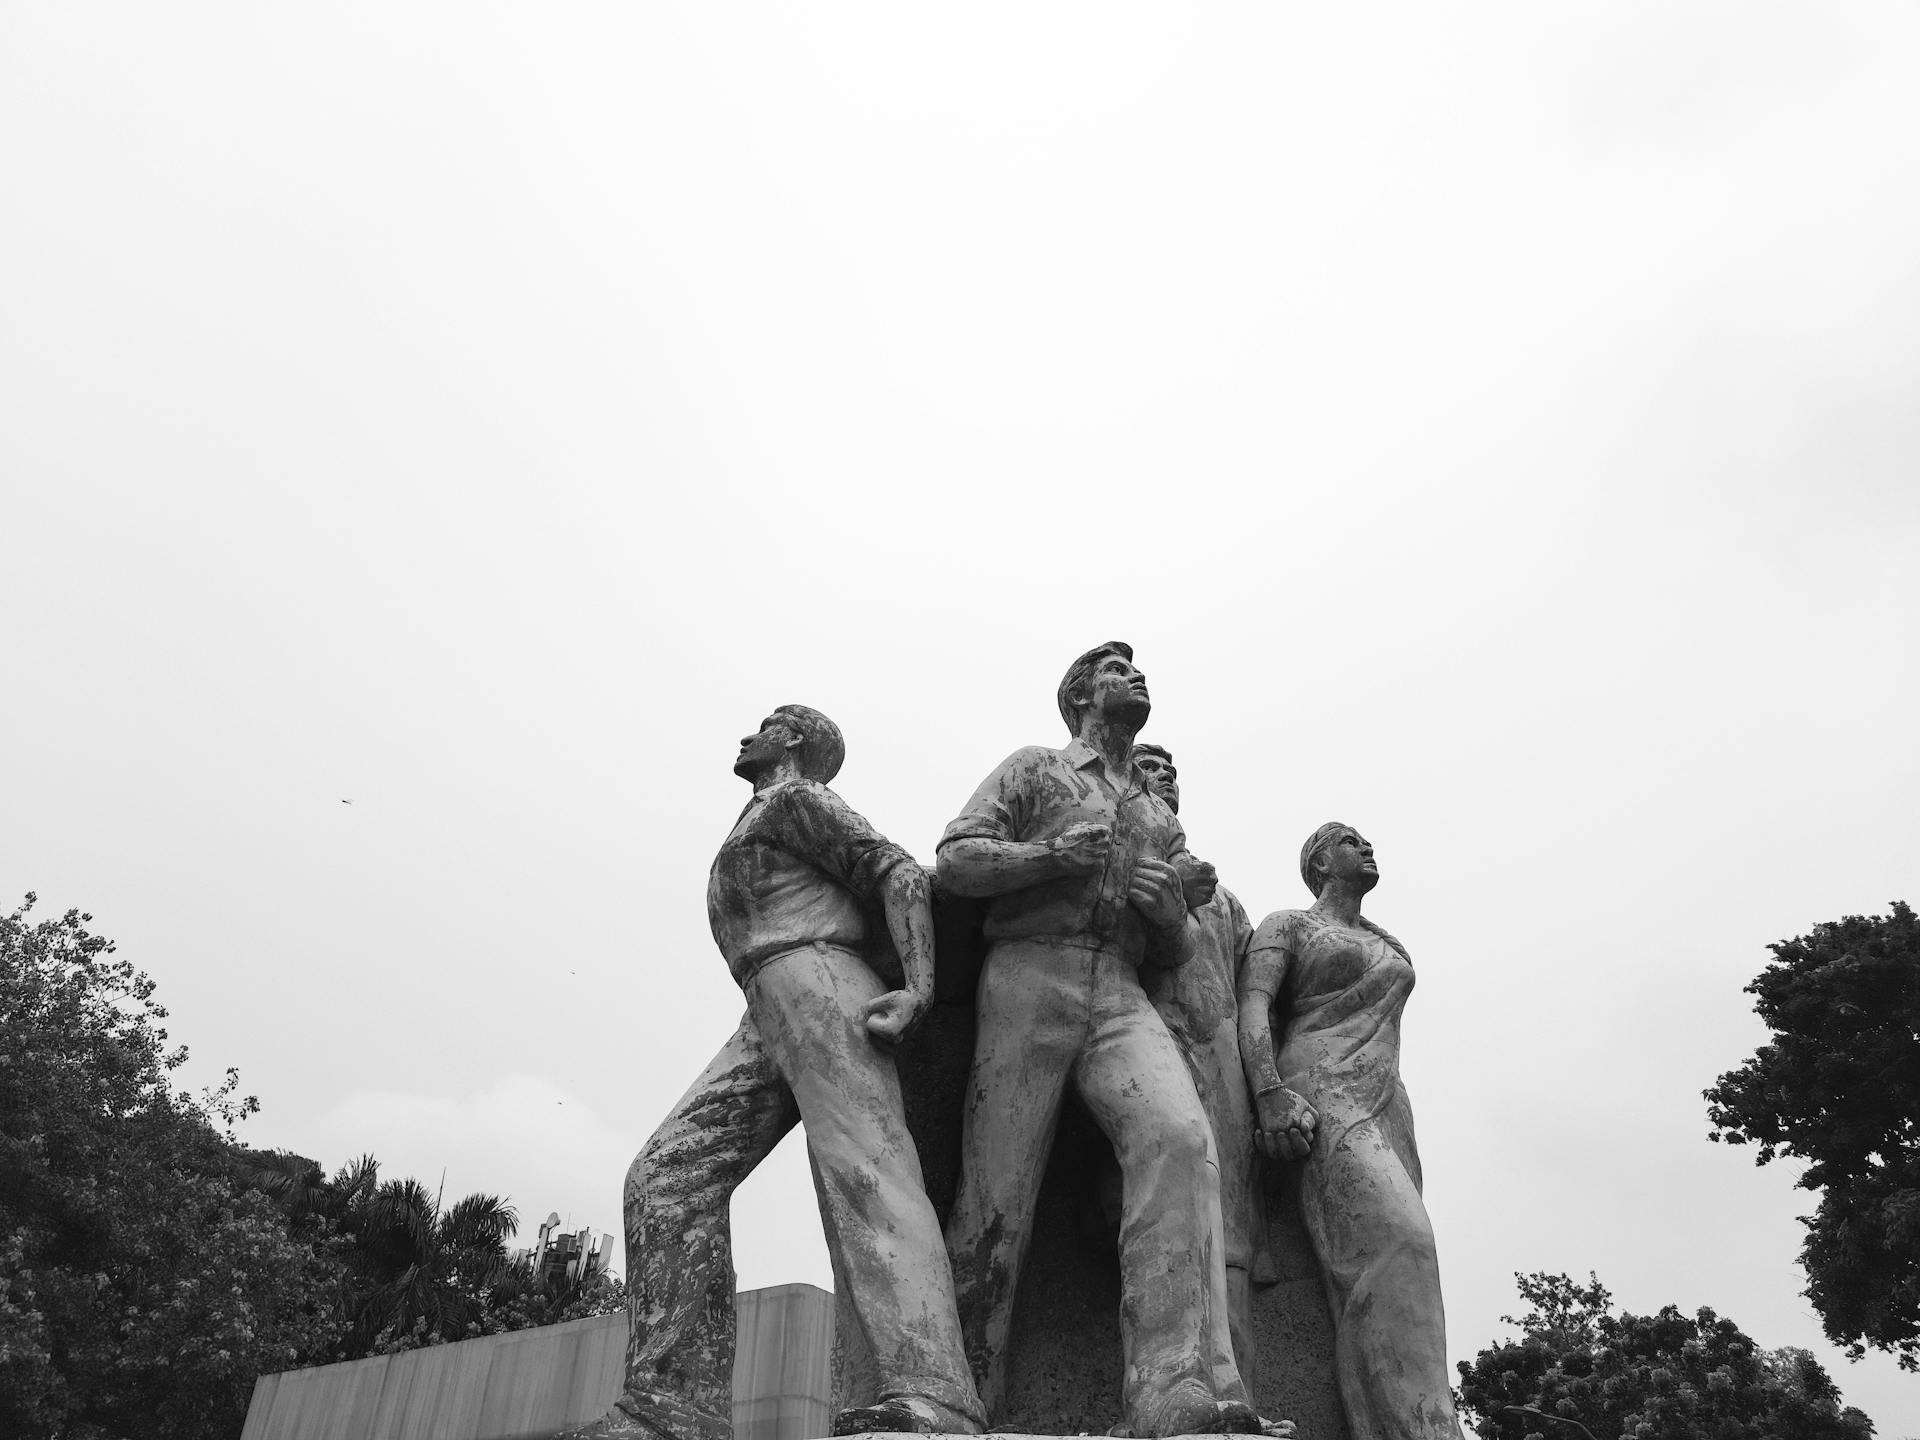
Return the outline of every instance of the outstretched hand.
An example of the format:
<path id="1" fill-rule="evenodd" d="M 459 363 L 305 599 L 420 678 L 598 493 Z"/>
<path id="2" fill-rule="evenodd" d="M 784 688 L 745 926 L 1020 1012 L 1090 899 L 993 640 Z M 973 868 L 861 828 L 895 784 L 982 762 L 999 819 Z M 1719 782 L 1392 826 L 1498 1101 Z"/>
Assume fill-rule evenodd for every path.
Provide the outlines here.
<path id="1" fill-rule="evenodd" d="M 915 1029 L 923 1018 L 931 1002 L 931 997 L 904 988 L 883 994 L 865 1004 L 863 1015 L 864 1023 L 871 1039 L 890 1046 L 899 1044 Z"/>
<path id="2" fill-rule="evenodd" d="M 1258 1118 L 1256 1145 L 1262 1154 L 1273 1160 L 1304 1160 L 1310 1154 L 1319 1119 L 1306 1100 L 1291 1090 L 1281 1087 L 1255 1096 Z"/>

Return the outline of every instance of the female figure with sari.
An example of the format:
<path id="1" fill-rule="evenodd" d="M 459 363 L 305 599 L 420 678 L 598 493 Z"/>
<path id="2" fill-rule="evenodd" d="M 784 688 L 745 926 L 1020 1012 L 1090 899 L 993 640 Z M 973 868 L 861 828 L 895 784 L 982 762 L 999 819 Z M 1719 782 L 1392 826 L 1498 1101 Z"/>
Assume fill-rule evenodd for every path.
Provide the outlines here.
<path id="1" fill-rule="evenodd" d="M 1317 830 L 1302 849 L 1300 873 L 1316 897 L 1311 909 L 1274 912 L 1256 930 L 1238 981 L 1242 1061 L 1256 1102 L 1259 1148 L 1271 1159 L 1299 1163 L 1303 1217 L 1322 1271 L 1334 1326 L 1337 1379 L 1353 1440 L 1462 1440 L 1447 1374 L 1443 1310 L 1432 1230 L 1424 1205 L 1411 1110 L 1399 1073 L 1400 1019 L 1415 978 L 1406 948 L 1360 913 L 1362 897 L 1379 881 L 1371 845 L 1350 826 L 1333 821 Z"/>

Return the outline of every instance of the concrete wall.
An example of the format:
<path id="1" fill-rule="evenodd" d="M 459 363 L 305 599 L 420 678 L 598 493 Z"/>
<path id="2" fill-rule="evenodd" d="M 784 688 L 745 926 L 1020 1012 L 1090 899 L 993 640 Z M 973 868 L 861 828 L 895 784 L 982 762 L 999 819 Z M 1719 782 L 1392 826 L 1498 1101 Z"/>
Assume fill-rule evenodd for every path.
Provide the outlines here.
<path id="1" fill-rule="evenodd" d="M 408 1352 L 262 1376 L 257 1382 L 241 1440 L 531 1440 L 604 1414 L 619 1391 L 627 1328 L 625 1314 L 616 1314 Z M 833 1295 L 809 1285 L 793 1284 L 738 1294 L 739 1342 L 734 1375 L 733 1419 L 737 1440 L 811 1440 L 829 1429 L 829 1373 L 833 1320 Z"/>

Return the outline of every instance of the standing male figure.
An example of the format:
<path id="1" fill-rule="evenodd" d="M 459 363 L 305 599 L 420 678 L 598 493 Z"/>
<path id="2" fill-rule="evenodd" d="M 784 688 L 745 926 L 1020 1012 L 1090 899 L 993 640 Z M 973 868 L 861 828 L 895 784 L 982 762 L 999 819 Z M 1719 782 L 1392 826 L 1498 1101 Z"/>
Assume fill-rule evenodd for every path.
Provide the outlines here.
<path id="1" fill-rule="evenodd" d="M 991 1414 L 1005 1401 L 1012 1306 L 1066 1086 L 1071 1083 L 1114 1148 L 1123 1174 L 1120 1248 L 1124 1434 L 1142 1437 L 1260 1429 L 1233 1366 L 1222 1263 L 1218 1171 L 1206 1121 L 1180 1053 L 1143 991 L 1137 970 L 1150 951 L 1162 965 L 1183 965 L 1193 953 L 1197 923 L 1190 919 L 1175 862 L 1190 862 L 1180 824 L 1130 759 L 1134 736 L 1151 712 L 1146 683 L 1127 645 L 1110 641 L 1075 660 L 1056 692 L 1059 710 L 1073 738 L 1066 748 L 1029 747 L 1015 752 L 986 779 L 944 834 L 937 853 L 941 883 L 956 894 L 991 898 L 984 927 L 989 949 L 978 985 L 975 1051 L 963 1118 L 961 1176 L 947 1235 L 967 1352 Z"/>
<path id="2" fill-rule="evenodd" d="M 1236 987 L 1253 928 L 1241 903 L 1204 864 L 1189 883 L 1189 896 L 1202 902 L 1194 912 L 1198 927 L 1194 958 L 1183 967 L 1145 970 L 1142 977 L 1155 1008 L 1182 1049 L 1214 1137 L 1220 1170 L 1229 1319 L 1237 1369 L 1251 1395 L 1257 1381 L 1251 1305 L 1253 1280 L 1273 1281 L 1273 1262 L 1267 1248 L 1255 1139 L 1255 1119 L 1239 1048 Z M 1148 742 L 1135 742 L 1132 755 L 1151 789 L 1177 815 L 1180 808 L 1178 770 L 1168 749 Z"/>
<path id="3" fill-rule="evenodd" d="M 804 706 L 784 705 L 743 741 L 734 769 L 755 791 L 720 850 L 709 875 L 708 910 L 712 934 L 748 1001 L 740 1026 L 637 1156 L 627 1176 L 624 1202 L 631 1324 L 623 1392 L 608 1416 L 576 1435 L 671 1440 L 731 1440 L 732 1372 L 736 1334 L 729 1215 L 731 1194 L 797 1121 L 803 1123 L 829 1250 L 879 1371 L 879 1401 L 835 1416 L 834 1434 L 868 1431 L 979 1433 L 985 1419 L 965 1360 L 940 1225 L 926 1194 L 890 1048 L 911 1029 L 933 998 L 933 946 L 929 887 L 923 869 L 827 788 L 845 756 L 840 732 L 826 716 Z M 904 973 L 902 988 L 891 988 L 874 971 L 865 905 L 878 901 Z"/>

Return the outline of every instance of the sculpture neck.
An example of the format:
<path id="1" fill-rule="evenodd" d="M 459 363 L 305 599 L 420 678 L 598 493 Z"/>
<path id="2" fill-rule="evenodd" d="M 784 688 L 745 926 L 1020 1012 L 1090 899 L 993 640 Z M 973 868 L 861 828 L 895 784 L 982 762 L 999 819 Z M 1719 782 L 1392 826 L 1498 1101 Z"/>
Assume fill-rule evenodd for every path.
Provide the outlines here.
<path id="1" fill-rule="evenodd" d="M 1131 774 L 1133 745 L 1139 726 L 1090 714 L 1083 721 L 1078 738 L 1101 755 L 1109 776 L 1122 783 Z"/>
<path id="2" fill-rule="evenodd" d="M 801 777 L 801 772 L 797 759 L 788 753 L 752 779 L 754 793 L 757 798 L 776 785 Z"/>
<path id="3" fill-rule="evenodd" d="M 1360 924 L 1363 892 L 1347 883 L 1329 879 L 1312 907 L 1315 912 L 1351 928 L 1358 928 Z"/>

